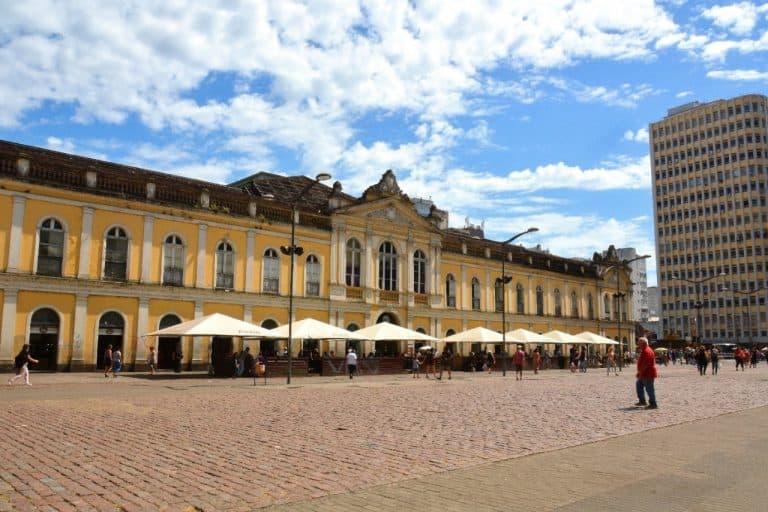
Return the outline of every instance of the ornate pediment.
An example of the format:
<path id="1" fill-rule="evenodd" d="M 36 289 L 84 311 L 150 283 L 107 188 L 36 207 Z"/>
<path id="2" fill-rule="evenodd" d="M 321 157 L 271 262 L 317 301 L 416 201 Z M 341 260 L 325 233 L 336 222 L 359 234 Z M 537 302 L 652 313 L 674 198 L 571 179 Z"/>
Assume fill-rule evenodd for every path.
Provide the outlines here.
<path id="1" fill-rule="evenodd" d="M 385 220 L 402 225 L 413 225 L 412 219 L 409 218 L 400 211 L 393 204 L 384 208 L 377 209 L 369 212 L 366 216 L 370 218 L 376 218 Z"/>
<path id="2" fill-rule="evenodd" d="M 391 170 L 387 170 L 382 176 L 379 182 L 365 190 L 363 197 L 364 200 L 369 201 L 380 199 L 385 197 L 400 196 L 405 196 L 398 185 L 394 172 Z"/>

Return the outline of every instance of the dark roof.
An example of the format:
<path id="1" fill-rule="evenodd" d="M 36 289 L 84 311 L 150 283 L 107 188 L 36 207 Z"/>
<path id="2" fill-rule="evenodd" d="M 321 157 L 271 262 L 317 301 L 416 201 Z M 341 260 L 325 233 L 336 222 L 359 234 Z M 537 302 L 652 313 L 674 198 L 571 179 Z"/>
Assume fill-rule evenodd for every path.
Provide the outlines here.
<path id="1" fill-rule="evenodd" d="M 329 197 L 334 189 L 305 176 L 294 176 L 284 177 L 267 173 L 260 173 L 250 178 L 236 182 L 237 186 L 251 195 L 261 197 L 271 197 L 278 201 L 287 202 L 299 196 L 309 185 L 315 183 L 304 195 L 297 207 L 311 211 L 328 213 L 328 205 Z M 351 202 L 358 202 L 354 197 L 340 193 Z"/>

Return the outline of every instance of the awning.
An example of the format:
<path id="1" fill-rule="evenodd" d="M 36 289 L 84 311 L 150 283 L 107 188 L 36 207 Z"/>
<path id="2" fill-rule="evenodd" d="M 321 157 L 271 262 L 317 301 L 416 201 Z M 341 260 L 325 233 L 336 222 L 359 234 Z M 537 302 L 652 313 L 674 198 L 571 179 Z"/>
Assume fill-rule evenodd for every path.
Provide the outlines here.
<path id="1" fill-rule="evenodd" d="M 291 337 L 295 339 L 363 339 L 357 334 L 337 326 L 332 325 L 312 318 L 305 319 L 293 322 L 291 326 Z M 289 338 L 289 325 L 286 324 L 267 331 L 270 338 L 285 339 Z"/>
<path id="2" fill-rule="evenodd" d="M 146 336 L 228 336 L 258 338 L 268 337 L 269 330 L 263 328 L 257 325 L 253 324 L 219 313 L 215 313 L 205 316 L 184 322 L 156 331 L 146 334 Z"/>

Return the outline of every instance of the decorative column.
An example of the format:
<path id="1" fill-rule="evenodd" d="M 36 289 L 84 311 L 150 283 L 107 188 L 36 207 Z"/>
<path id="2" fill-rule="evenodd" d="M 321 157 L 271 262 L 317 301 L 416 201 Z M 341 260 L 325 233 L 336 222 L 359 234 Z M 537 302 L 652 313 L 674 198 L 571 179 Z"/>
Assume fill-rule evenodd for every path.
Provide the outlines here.
<path id="1" fill-rule="evenodd" d="M 150 215 L 144 215 L 144 227 L 142 251 L 141 272 L 140 282 L 147 283 L 151 282 L 153 234 L 153 229 L 154 217 Z"/>
<path id="2" fill-rule="evenodd" d="M 462 264 L 461 266 L 459 283 L 457 283 L 457 309 L 461 310 L 465 309 L 465 301 L 467 289 L 466 286 L 467 272 L 466 265 Z M 471 299 L 470 302 L 471 305 Z"/>
<path id="3" fill-rule="evenodd" d="M 137 323 L 137 337 L 136 356 L 134 365 L 135 369 L 139 369 L 146 370 L 148 367 L 146 363 L 148 344 L 154 344 L 155 340 L 147 340 L 146 333 L 150 332 L 148 320 L 149 306 L 149 299 L 143 297 L 139 299 L 139 305 Z"/>
<path id="4" fill-rule="evenodd" d="M 75 307 L 73 322 L 73 334 L 72 355 L 70 367 L 70 371 L 80 371 L 85 370 L 86 364 L 84 360 L 84 346 L 86 335 L 86 325 L 88 293 L 77 293 Z M 93 368 L 99 361 L 92 361 Z M 96 339 L 93 343 L 96 344 Z"/>
<path id="5" fill-rule="evenodd" d="M 202 355 L 202 337 L 198 336 L 193 337 L 192 352 L 190 359 L 193 368 L 197 368 L 201 367 L 203 363 Z M 196 300 L 195 303 L 194 319 L 197 319 L 203 316 L 203 302 L 200 300 Z"/>
<path id="6" fill-rule="evenodd" d="M 19 272 L 20 253 L 22 244 L 23 224 L 26 198 L 19 196 L 13 196 L 12 219 L 9 243 L 9 248 L 7 268 L 7 272 L 15 273 Z"/>
<path id="7" fill-rule="evenodd" d="M 15 326 L 17 307 L 18 289 L 4 288 L 4 298 L 2 314 L 2 327 L 0 331 L 0 366 L 11 365 L 14 356 Z"/>
<path id="8" fill-rule="evenodd" d="M 205 273 L 207 226 L 206 224 L 199 224 L 198 241 L 197 262 L 196 271 L 196 288 L 205 288 Z"/>
<path id="9" fill-rule="evenodd" d="M 375 274 L 374 269 L 377 262 L 373 248 L 374 239 L 372 229 L 368 228 L 365 236 L 364 263 L 361 267 L 361 274 L 362 272 L 361 280 L 368 289 L 374 289 L 374 278 Z"/>
<path id="10" fill-rule="evenodd" d="M 255 261 L 254 257 L 255 245 L 255 231 L 249 229 L 247 232 L 246 252 L 245 273 L 245 291 L 248 293 L 253 293 L 256 291 L 254 285 L 254 269 Z"/>
<path id="11" fill-rule="evenodd" d="M 85 205 L 82 210 L 82 222 L 80 240 L 80 250 L 78 264 L 78 271 L 77 275 L 78 279 L 90 279 L 90 261 L 92 245 L 91 243 L 94 209 Z"/>
<path id="12" fill-rule="evenodd" d="M 331 231 L 330 250 L 329 275 L 330 283 L 331 286 L 338 284 L 340 282 L 338 277 L 340 273 L 339 270 L 339 238 L 338 233 L 339 229 L 337 226 L 333 226 Z"/>

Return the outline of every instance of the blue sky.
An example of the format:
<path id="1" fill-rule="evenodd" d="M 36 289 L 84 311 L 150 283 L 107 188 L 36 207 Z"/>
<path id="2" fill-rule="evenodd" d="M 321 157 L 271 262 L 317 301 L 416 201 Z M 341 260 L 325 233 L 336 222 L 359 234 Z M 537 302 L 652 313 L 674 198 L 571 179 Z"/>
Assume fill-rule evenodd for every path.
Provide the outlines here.
<path id="1" fill-rule="evenodd" d="M 349 195 L 359 195 L 391 167 L 408 196 L 429 198 L 450 213 L 452 227 L 483 223 L 487 237 L 501 240 L 535 225 L 540 231 L 519 241 L 539 245 L 557 255 L 587 258 L 611 244 L 654 255 L 653 216 L 647 125 L 664 117 L 668 108 L 692 101 L 706 102 L 748 93 L 765 93 L 768 80 L 768 3 L 669 1 L 425 1 L 372 0 L 169 2 L 27 0 L 3 3 L 0 24 L 0 138 L 222 183 L 259 171 L 311 175 L 329 171 Z M 656 284 L 654 259 L 648 260 L 649 284 Z"/>

